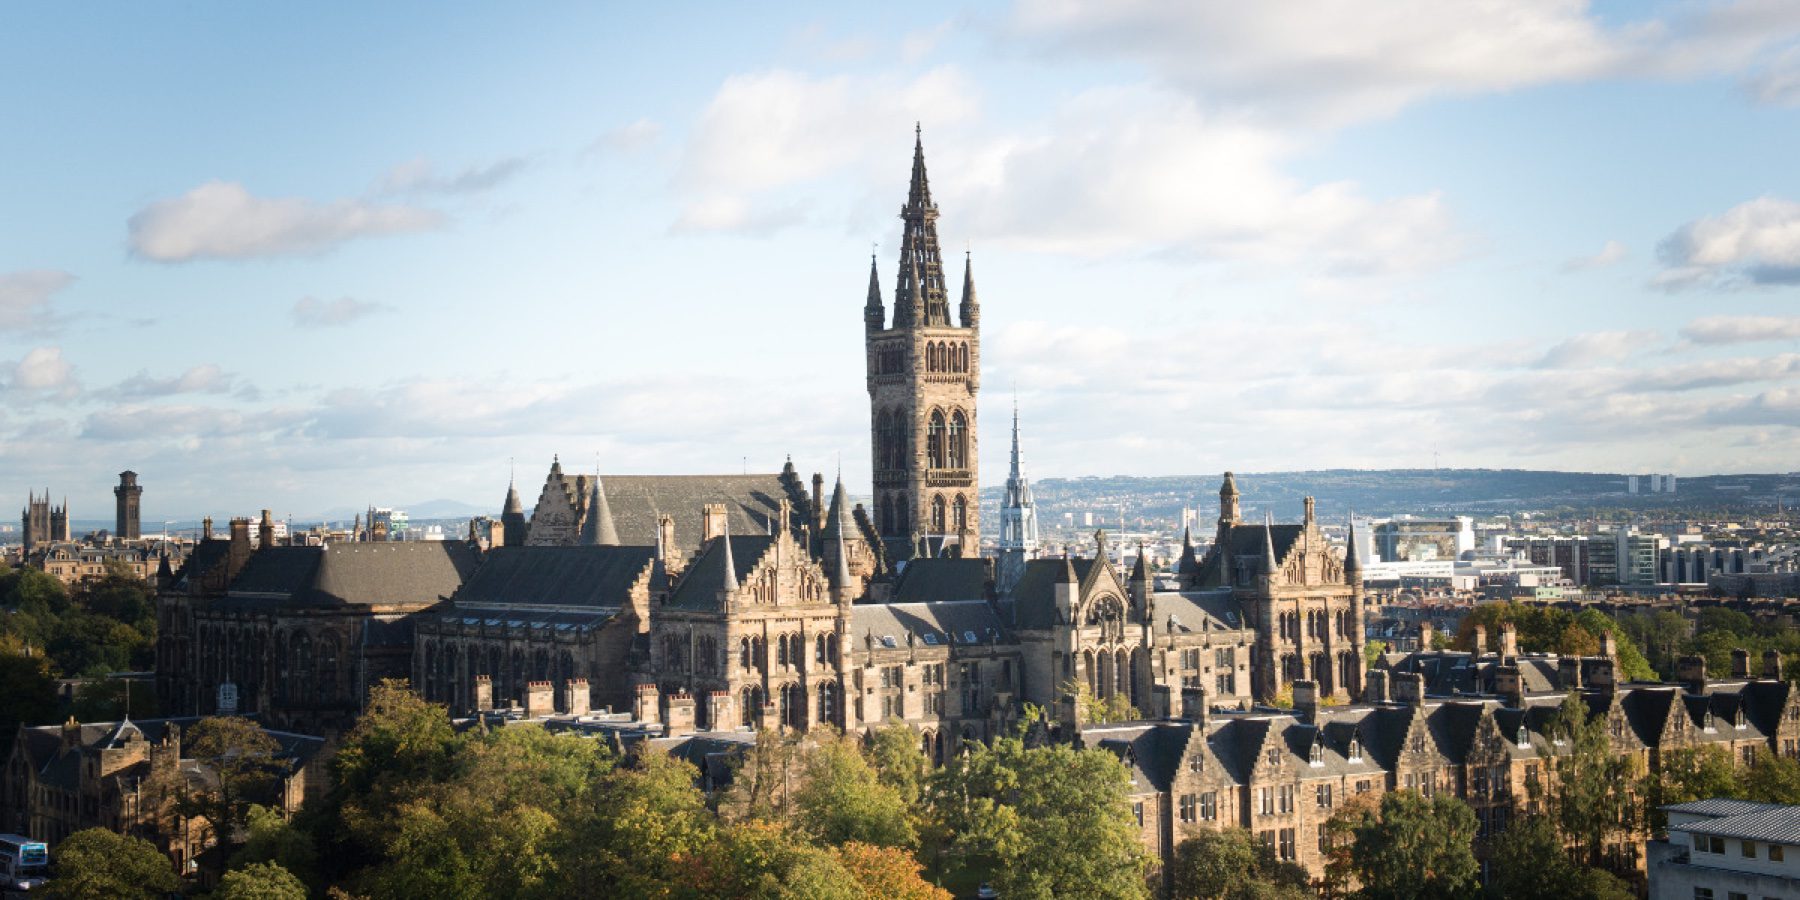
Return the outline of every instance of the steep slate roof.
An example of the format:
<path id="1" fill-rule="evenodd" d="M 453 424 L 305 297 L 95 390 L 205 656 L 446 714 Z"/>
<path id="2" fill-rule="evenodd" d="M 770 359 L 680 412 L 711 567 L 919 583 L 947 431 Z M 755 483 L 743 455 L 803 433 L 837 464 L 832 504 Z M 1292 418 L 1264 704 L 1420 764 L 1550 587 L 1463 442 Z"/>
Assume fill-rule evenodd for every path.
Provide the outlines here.
<path id="1" fill-rule="evenodd" d="M 1174 617 L 1177 630 L 1184 633 L 1204 630 L 1209 623 L 1212 630 L 1237 630 L 1245 626 L 1239 605 L 1229 591 L 1202 592 L 1190 591 L 1186 592 L 1157 592 L 1152 595 L 1157 621 L 1155 625 L 1159 628 L 1166 627 L 1170 617 Z"/>
<path id="2" fill-rule="evenodd" d="M 475 570 L 479 554 L 465 542 L 342 543 L 318 547 L 276 547 L 255 551 L 230 586 L 231 594 L 273 594 L 290 603 L 310 605 L 379 604 L 428 605 L 453 594 Z"/>
<path id="3" fill-rule="evenodd" d="M 984 599 L 987 593 L 988 571 L 987 562 L 982 559 L 944 558 L 916 559 L 907 564 L 895 585 L 893 596 L 894 602 L 917 602 Z"/>
<path id="4" fill-rule="evenodd" d="M 1701 800 L 1662 806 L 1661 810 L 1672 813 L 1698 815 L 1714 818 L 1732 817 L 1785 808 L 1782 804 L 1765 803 L 1727 798 L 1710 798 Z"/>
<path id="5" fill-rule="evenodd" d="M 667 608 L 703 611 L 719 610 L 718 593 L 725 585 L 724 569 L 725 555 L 723 549 L 725 538 L 719 538 L 708 543 L 698 559 L 684 572 L 680 582 L 666 604 Z M 734 533 L 728 537 L 736 582 L 742 585 L 776 538 L 763 534 L 739 535 Z"/>
<path id="6" fill-rule="evenodd" d="M 457 604 L 482 606 L 516 604 L 620 608 L 631 586 L 654 564 L 653 546 L 576 546 L 572 547 L 502 547 L 491 550 L 476 571 L 453 597 Z"/>
<path id="7" fill-rule="evenodd" d="M 967 633 L 973 633 L 977 643 L 987 643 L 995 637 L 1002 641 L 1011 640 L 1000 618 L 986 602 L 979 600 L 938 602 L 867 604 L 852 607 L 852 638 L 861 639 L 872 633 L 878 640 L 884 636 L 894 636 L 897 647 L 905 647 L 907 633 L 918 634 L 923 645 L 928 634 L 940 645 L 967 644 Z"/>
<path id="8" fill-rule="evenodd" d="M 229 550 L 229 541 L 220 539 L 206 539 L 198 543 L 188 555 L 175 575 L 175 585 L 185 589 L 191 579 L 199 578 L 214 567 L 221 564 L 226 560 Z"/>
<path id="9" fill-rule="evenodd" d="M 1065 562 L 1074 568 L 1078 582 L 1086 583 L 1095 561 L 1091 559 L 1054 557 L 1027 561 L 1025 568 L 1013 590 L 1012 598 L 1016 625 L 1020 628 L 1043 629 L 1054 627 L 1057 623 L 1054 588 L 1058 577 L 1064 570 Z"/>
<path id="10" fill-rule="evenodd" d="M 1231 527 L 1223 539 L 1216 541 L 1201 562 L 1197 580 L 1200 585 L 1213 586 L 1225 584 L 1221 569 L 1221 557 L 1255 556 L 1259 561 L 1259 570 L 1267 551 L 1264 537 L 1265 523 L 1241 523 Z M 1304 524 L 1278 524 L 1267 527 L 1274 544 L 1275 557 L 1278 561 L 1285 558 L 1304 530 Z"/>
<path id="11" fill-rule="evenodd" d="M 741 475 L 685 475 L 663 476 L 604 475 L 601 480 L 620 542 L 629 545 L 654 545 L 659 514 L 673 517 L 677 543 L 692 551 L 701 545 L 700 519 L 703 507 L 710 503 L 725 503 L 731 534 L 758 535 L 767 533 L 770 520 L 778 516 L 780 500 L 791 498 L 778 473 Z"/>
<path id="12" fill-rule="evenodd" d="M 41 782 L 66 790 L 79 789 L 82 753 L 121 747 L 135 734 L 154 744 L 162 741 L 171 725 L 180 728 L 184 735 L 202 719 L 198 717 L 174 718 L 88 723 L 79 724 L 77 752 L 63 753 L 63 725 L 34 726 L 21 729 L 15 752 L 23 752 L 29 766 L 36 771 Z M 273 756 L 286 765 L 290 773 L 302 767 L 324 747 L 324 738 L 262 728 L 279 745 Z"/>

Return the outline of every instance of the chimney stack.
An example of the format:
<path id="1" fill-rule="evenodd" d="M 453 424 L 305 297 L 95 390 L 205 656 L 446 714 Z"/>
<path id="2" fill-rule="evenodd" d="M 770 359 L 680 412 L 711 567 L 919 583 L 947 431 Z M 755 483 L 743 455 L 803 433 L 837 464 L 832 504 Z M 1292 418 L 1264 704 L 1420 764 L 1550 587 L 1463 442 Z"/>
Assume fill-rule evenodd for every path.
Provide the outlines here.
<path id="1" fill-rule="evenodd" d="M 1384 703 L 1389 701 L 1389 670 L 1380 668 L 1371 668 L 1365 674 L 1365 686 L 1363 700 L 1370 703 Z"/>
<path id="2" fill-rule="evenodd" d="M 1292 685 L 1294 708 L 1299 717 L 1308 724 L 1316 724 L 1319 706 L 1319 695 L 1317 682 L 1310 680 L 1296 680 Z"/>
<path id="3" fill-rule="evenodd" d="M 702 538 L 703 542 L 712 540 L 723 535 L 726 528 L 727 507 L 722 503 L 708 503 L 703 506 Z"/>
<path id="4" fill-rule="evenodd" d="M 272 548 L 274 537 L 274 525 L 271 510 L 263 509 L 258 529 L 258 548 L 264 550 Z"/>
<path id="5" fill-rule="evenodd" d="M 1707 688 L 1706 659 L 1702 656 L 1682 656 L 1677 663 L 1677 680 L 1685 685 L 1691 693 L 1705 693 Z"/>
<path id="6" fill-rule="evenodd" d="M 1783 661 L 1782 654 L 1777 650 L 1771 649 L 1763 652 L 1763 678 L 1767 680 L 1781 681 L 1783 676 Z"/>
<path id="7" fill-rule="evenodd" d="M 1516 625 L 1510 621 L 1501 623 L 1500 630 L 1500 654 L 1506 661 L 1514 660 L 1518 657 L 1517 632 Z"/>
<path id="8" fill-rule="evenodd" d="M 1747 649 L 1741 648 L 1734 648 L 1731 652 L 1731 677 L 1735 679 L 1749 679 L 1749 663 L 1750 655 Z"/>
<path id="9" fill-rule="evenodd" d="M 634 720 L 639 723 L 652 723 L 661 721 L 659 692 L 656 684 L 646 682 L 635 685 L 633 713 Z"/>
<path id="10" fill-rule="evenodd" d="M 1422 618 L 1419 625 L 1419 652 L 1427 652 L 1431 650 L 1434 642 L 1434 626 L 1430 618 Z"/>
<path id="11" fill-rule="evenodd" d="M 1494 691 L 1508 708 L 1523 708 L 1523 690 L 1519 667 L 1509 664 L 1494 667 Z"/>
<path id="12" fill-rule="evenodd" d="M 1414 707 L 1422 707 L 1425 698 L 1424 677 L 1421 673 L 1411 672 L 1394 673 L 1393 687 L 1393 700 Z"/>
<path id="13" fill-rule="evenodd" d="M 564 682 L 564 707 L 570 716 L 578 717 L 586 715 L 591 711 L 591 694 L 588 680 L 584 678 L 575 678 Z"/>
<path id="14" fill-rule="evenodd" d="M 1484 625 L 1476 624 L 1473 630 L 1473 640 L 1472 653 L 1475 658 L 1479 658 L 1484 655 L 1487 649 L 1487 630 Z"/>
<path id="15" fill-rule="evenodd" d="M 491 675 L 476 675 L 474 682 L 474 695 L 473 699 L 474 711 L 479 712 L 494 709 L 492 684 Z"/>
<path id="16" fill-rule="evenodd" d="M 1559 660 L 1559 686 L 1566 691 L 1579 691 L 1582 687 L 1582 675 L 1581 658 L 1573 656 L 1561 656 Z"/>
<path id="17" fill-rule="evenodd" d="M 526 717 L 532 719 L 539 719 L 549 717 L 555 713 L 554 702 L 554 692 L 552 682 L 547 681 L 531 681 L 527 683 L 525 703 Z"/>
<path id="18" fill-rule="evenodd" d="M 695 729 L 696 706 L 694 698 L 686 690 L 678 690 L 668 696 L 668 715 L 664 735 L 671 737 L 678 737 L 692 734 Z"/>

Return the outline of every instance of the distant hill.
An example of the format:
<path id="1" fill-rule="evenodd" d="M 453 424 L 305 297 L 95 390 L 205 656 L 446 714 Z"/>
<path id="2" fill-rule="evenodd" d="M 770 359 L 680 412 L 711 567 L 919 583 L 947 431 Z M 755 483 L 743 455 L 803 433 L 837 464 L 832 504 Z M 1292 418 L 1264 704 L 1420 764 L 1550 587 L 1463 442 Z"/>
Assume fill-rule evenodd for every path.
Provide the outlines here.
<path id="1" fill-rule="evenodd" d="M 1368 515 L 1482 513 L 1559 509 L 1741 509 L 1776 505 L 1778 498 L 1791 507 L 1800 497 L 1800 473 L 1678 477 L 1674 494 L 1648 492 L 1648 479 L 1640 478 L 1640 494 L 1628 494 L 1626 475 L 1505 469 L 1436 469 L 1362 470 L 1337 470 L 1235 474 L 1246 511 L 1271 509 L 1279 520 L 1298 517 L 1302 496 L 1315 496 L 1322 515 L 1341 516 L 1351 511 Z M 1202 509 L 1203 520 L 1216 513 L 1221 474 L 1187 476 L 1050 478 L 1032 482 L 1041 514 L 1091 510 L 1113 522 L 1121 505 L 1129 518 L 1176 519 L 1182 507 Z M 983 490 L 983 505 L 997 510 L 1004 487 L 993 483 Z"/>

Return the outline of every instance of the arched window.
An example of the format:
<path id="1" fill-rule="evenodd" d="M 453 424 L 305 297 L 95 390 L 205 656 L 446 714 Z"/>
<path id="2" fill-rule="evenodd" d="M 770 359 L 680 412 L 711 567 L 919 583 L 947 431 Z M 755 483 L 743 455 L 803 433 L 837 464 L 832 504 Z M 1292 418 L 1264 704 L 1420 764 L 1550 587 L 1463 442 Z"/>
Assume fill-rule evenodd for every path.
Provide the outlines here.
<path id="1" fill-rule="evenodd" d="M 931 520 L 932 532 L 941 534 L 946 532 L 946 505 L 942 496 L 935 496 L 931 503 Z"/>
<path id="2" fill-rule="evenodd" d="M 890 411 L 884 409 L 878 414 L 876 430 L 878 466 L 885 469 L 898 468 L 895 464 L 896 454 L 894 445 L 896 437 L 894 420 Z"/>
<path id="3" fill-rule="evenodd" d="M 947 443 L 947 469 L 964 469 L 967 464 L 967 421 L 962 411 L 958 410 L 950 418 Z"/>
<path id="4" fill-rule="evenodd" d="M 970 371 L 969 348 L 967 342 L 960 345 L 959 356 L 959 361 L 958 370 L 965 373 Z"/>
<path id="5" fill-rule="evenodd" d="M 946 468 L 945 444 L 946 430 L 945 418 L 941 412 L 934 410 L 929 421 L 927 440 L 927 464 L 929 468 Z"/>
<path id="6" fill-rule="evenodd" d="M 888 536 L 895 535 L 895 511 L 896 499 L 890 496 L 881 505 L 881 533 Z"/>
<path id="7" fill-rule="evenodd" d="M 966 529 L 968 524 L 967 507 L 967 501 L 965 497 L 959 494 L 954 500 L 953 509 L 953 521 L 955 529 L 959 531 Z"/>
<path id="8" fill-rule="evenodd" d="M 753 662 L 751 640 L 747 637 L 740 639 L 739 651 L 740 659 L 740 667 L 744 669 L 748 669 L 752 668 Z"/>
<path id="9" fill-rule="evenodd" d="M 777 649 L 777 665 L 785 668 L 791 664 L 791 659 L 789 655 L 789 646 L 788 642 L 784 636 L 778 636 L 776 641 Z"/>
<path id="10" fill-rule="evenodd" d="M 826 635 L 822 633 L 816 637 L 815 644 L 815 662 L 822 664 L 828 662 L 827 649 L 827 642 Z"/>

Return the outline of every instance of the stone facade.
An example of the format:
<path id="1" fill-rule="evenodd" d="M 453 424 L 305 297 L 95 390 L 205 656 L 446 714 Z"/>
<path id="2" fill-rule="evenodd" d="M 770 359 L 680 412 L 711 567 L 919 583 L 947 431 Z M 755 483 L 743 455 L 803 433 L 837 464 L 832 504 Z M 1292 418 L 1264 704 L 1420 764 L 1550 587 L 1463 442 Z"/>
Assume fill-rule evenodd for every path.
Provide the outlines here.
<path id="1" fill-rule="evenodd" d="M 119 474 L 120 482 L 114 489 L 116 501 L 116 512 L 114 538 L 120 540 L 136 540 L 141 538 L 140 518 L 142 487 L 137 484 L 137 473 L 128 470 Z"/>
<path id="2" fill-rule="evenodd" d="M 52 507 L 47 489 L 45 495 L 40 498 L 34 491 L 28 496 L 28 503 L 21 513 L 22 533 L 22 548 L 27 554 L 41 544 L 55 542 L 67 542 L 72 540 L 70 520 L 66 498 L 61 507 Z"/>
<path id="3" fill-rule="evenodd" d="M 871 437 L 875 523 L 892 559 L 937 554 L 952 545 L 971 558 L 979 550 L 979 485 L 977 407 L 980 365 L 979 306 L 973 282 L 972 261 L 966 260 L 958 321 L 951 322 L 947 287 L 936 228 L 938 210 L 931 198 L 921 141 L 916 142 L 909 196 L 900 213 L 904 223 L 892 321 L 888 321 L 873 257 L 865 311 L 867 386 L 871 402 Z"/>

